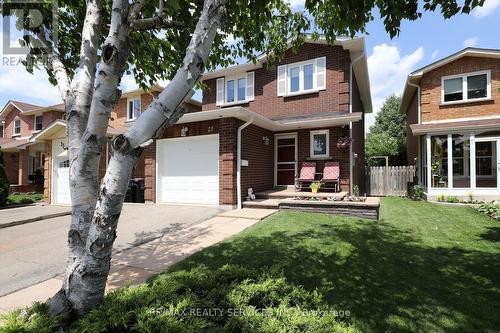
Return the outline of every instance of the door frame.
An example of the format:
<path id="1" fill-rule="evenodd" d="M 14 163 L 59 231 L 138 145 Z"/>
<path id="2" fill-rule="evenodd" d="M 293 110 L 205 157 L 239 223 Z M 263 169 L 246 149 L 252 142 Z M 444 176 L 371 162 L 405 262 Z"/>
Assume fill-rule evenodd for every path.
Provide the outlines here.
<path id="1" fill-rule="evenodd" d="M 297 132 L 292 132 L 288 133 L 284 133 L 276 134 L 274 136 L 274 187 L 281 186 L 277 184 L 277 176 L 278 154 L 277 143 L 279 139 L 286 139 L 291 138 L 295 139 L 295 153 L 294 174 L 297 175 L 298 151 L 298 136 Z"/>
<path id="2" fill-rule="evenodd" d="M 490 137 L 485 137 L 475 138 L 474 143 L 481 142 L 496 142 L 496 165 L 493 166 L 493 168 L 496 168 L 497 180 L 497 184 L 496 188 L 494 187 L 489 188 L 487 187 L 478 187 L 476 184 L 475 188 L 481 190 L 495 190 L 500 191 L 500 137 L 494 136 Z M 474 159 L 476 159 L 477 158 L 475 148 L 474 149 Z M 477 182 L 477 178 L 476 180 L 475 184 Z M 476 175 L 473 176 L 476 177 Z"/>
<path id="3" fill-rule="evenodd" d="M 65 203 L 61 203 L 57 201 L 58 178 L 58 174 L 59 164 L 64 161 L 69 159 L 69 157 L 67 156 L 59 156 L 52 159 L 52 167 L 51 188 L 51 204 L 60 205 L 71 205 L 71 201 L 69 204 Z M 70 191 L 69 187 L 67 191 Z M 70 201 L 71 199 L 71 193 L 70 195 Z"/>

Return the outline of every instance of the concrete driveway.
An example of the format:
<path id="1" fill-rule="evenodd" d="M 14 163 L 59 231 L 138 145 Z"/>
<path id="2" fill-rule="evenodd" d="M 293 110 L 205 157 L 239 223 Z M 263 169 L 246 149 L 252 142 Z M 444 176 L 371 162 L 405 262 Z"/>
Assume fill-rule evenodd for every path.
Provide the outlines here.
<path id="1" fill-rule="evenodd" d="M 70 220 L 70 216 L 63 216 L 21 225 L 0 229 L 0 296 L 6 295 L 19 289 L 27 287 L 63 273 L 64 269 L 67 251 L 67 233 Z M 159 237 L 195 225 L 221 213 L 223 209 L 215 207 L 129 204 L 125 204 L 117 229 L 117 238 L 114 245 L 115 252 L 130 248 Z M 36 207 L 32 207 L 34 216 L 37 214 Z M 5 211 L 0 211 L 0 220 L 2 215 Z"/>

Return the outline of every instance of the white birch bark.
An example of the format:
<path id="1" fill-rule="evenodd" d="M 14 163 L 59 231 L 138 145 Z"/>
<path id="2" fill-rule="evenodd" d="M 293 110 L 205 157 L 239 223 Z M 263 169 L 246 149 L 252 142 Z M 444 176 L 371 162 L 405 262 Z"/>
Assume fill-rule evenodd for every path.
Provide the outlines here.
<path id="1" fill-rule="evenodd" d="M 116 229 L 133 167 L 142 151 L 139 145 L 152 138 L 163 128 L 167 125 L 175 123 L 185 110 L 183 106 L 186 98 L 192 96 L 193 87 L 199 79 L 202 73 L 209 54 L 210 49 L 224 15 L 224 0 L 207 0 L 193 35 L 182 65 L 171 82 L 136 121 L 127 134 L 118 136 L 114 141 L 112 155 L 102 182 L 96 207 L 88 235 L 84 257 L 76 266 L 69 276 L 68 287 L 65 293 L 74 313 L 80 315 L 85 313 L 102 301 L 109 271 L 113 243 L 116 237 Z M 87 131 L 92 128 L 103 132 L 103 127 L 91 122 L 101 118 L 107 126 L 107 115 L 103 115 L 95 111 L 93 103 Z M 97 95 L 97 88 L 94 101 Z"/>

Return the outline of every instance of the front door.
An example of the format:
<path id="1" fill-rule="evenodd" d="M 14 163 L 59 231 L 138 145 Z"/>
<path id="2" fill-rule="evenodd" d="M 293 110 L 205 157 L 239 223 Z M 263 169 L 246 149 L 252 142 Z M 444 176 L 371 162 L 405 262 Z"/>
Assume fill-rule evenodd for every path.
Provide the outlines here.
<path id="1" fill-rule="evenodd" d="M 476 187 L 479 188 L 492 189 L 500 187 L 500 139 L 494 138 L 495 139 L 485 138 L 477 138 L 475 144 L 476 166 L 475 165 L 476 173 Z"/>
<path id="2" fill-rule="evenodd" d="M 285 135 L 276 135 L 275 138 L 276 164 L 275 168 L 276 172 L 275 173 L 276 185 L 281 186 L 294 185 L 295 177 L 297 170 L 297 165 L 296 161 L 297 157 L 297 138 L 296 134 L 287 134 Z"/>

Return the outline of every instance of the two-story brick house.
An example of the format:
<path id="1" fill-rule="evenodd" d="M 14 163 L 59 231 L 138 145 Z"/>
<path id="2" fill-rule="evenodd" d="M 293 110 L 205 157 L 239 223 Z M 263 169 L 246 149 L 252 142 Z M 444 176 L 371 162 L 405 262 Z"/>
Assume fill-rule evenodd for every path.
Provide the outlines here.
<path id="1" fill-rule="evenodd" d="M 6 173 L 13 192 L 26 192 L 37 191 L 41 192 L 43 188 L 43 172 L 45 164 L 45 145 L 34 142 L 30 142 L 30 138 L 48 127 L 55 121 L 63 117 L 64 109 L 63 105 L 55 105 L 47 107 L 25 103 L 17 101 L 9 101 L 0 112 L 0 149 L 4 154 Z"/>
<path id="2" fill-rule="evenodd" d="M 400 111 L 407 113 L 407 139 L 408 163 L 418 166 L 418 179 L 429 199 L 435 199 L 437 195 L 455 196 L 465 198 L 471 195 L 476 199 L 500 199 L 500 49 L 466 48 L 409 74 L 402 97 Z"/>
<path id="3" fill-rule="evenodd" d="M 203 92 L 202 111 L 184 115 L 175 126 L 166 129 L 162 139 L 157 140 L 145 150 L 146 200 L 162 203 L 178 203 L 236 205 L 247 193 L 248 187 L 256 191 L 268 190 L 278 186 L 293 186 L 302 162 L 315 160 L 318 171 L 322 171 L 324 161 L 338 161 L 340 165 L 340 178 L 342 190 L 349 192 L 354 184 L 363 187 L 364 163 L 364 114 L 372 111 L 367 65 L 363 38 L 339 38 L 334 45 L 329 45 L 322 39 L 315 41 L 309 39 L 295 54 L 290 48 L 281 62 L 272 69 L 266 69 L 266 56 L 260 57 L 258 62 L 239 65 L 204 74 L 202 80 L 206 88 Z M 340 148 L 336 145 L 340 139 L 352 138 L 352 143 L 347 147 Z"/>

